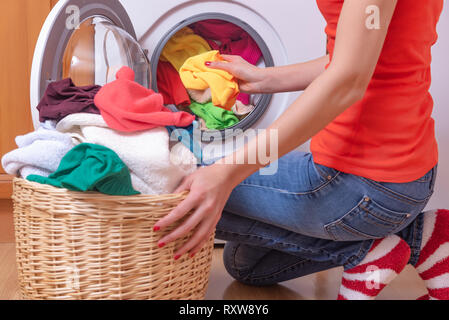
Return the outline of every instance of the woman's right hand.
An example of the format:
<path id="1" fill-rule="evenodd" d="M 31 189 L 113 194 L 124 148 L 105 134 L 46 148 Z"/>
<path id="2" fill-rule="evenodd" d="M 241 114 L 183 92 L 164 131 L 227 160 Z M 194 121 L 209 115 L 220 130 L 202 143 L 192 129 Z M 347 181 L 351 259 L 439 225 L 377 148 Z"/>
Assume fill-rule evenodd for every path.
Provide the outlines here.
<path id="1" fill-rule="evenodd" d="M 222 62 L 206 62 L 206 66 L 210 68 L 216 69 L 220 69 L 228 72 L 239 80 L 239 85 L 241 92 L 251 94 L 260 93 L 264 93 L 265 89 L 264 87 L 267 80 L 266 74 L 266 69 L 259 68 L 249 63 L 240 56 L 232 55 L 224 55 L 224 54 L 220 56 L 226 61 Z"/>

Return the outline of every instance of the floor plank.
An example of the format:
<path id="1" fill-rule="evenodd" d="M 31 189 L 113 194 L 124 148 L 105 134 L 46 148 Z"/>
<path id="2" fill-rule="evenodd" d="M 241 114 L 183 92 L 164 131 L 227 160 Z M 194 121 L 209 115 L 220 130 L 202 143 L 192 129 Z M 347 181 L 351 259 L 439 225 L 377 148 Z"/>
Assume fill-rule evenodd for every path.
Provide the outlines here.
<path id="1" fill-rule="evenodd" d="M 4 200 L 0 199 L 0 243 L 10 243 L 14 242 L 13 216 L 12 201 L 10 200 Z"/>
<path id="2" fill-rule="evenodd" d="M 0 300 L 15 300 L 20 298 L 19 288 L 18 283 L 17 271 L 15 259 L 15 248 L 14 244 L 0 244 Z"/>
<path id="3" fill-rule="evenodd" d="M 300 278 L 282 283 L 282 284 L 263 288 L 247 286 L 235 281 L 225 270 L 222 259 L 223 248 L 215 248 L 214 253 L 209 286 L 205 298 L 209 300 L 219 300 L 223 299 L 230 300 L 318 300 L 333 300 L 337 295 L 341 279 L 342 269 L 338 268 Z M 19 294 L 15 256 L 12 205 L 11 200 L 0 200 L 0 300 L 19 299 Z M 413 300 L 427 292 L 422 281 L 413 267 L 409 266 L 379 295 L 378 299 Z"/>
<path id="4" fill-rule="evenodd" d="M 248 286 L 235 281 L 229 276 L 224 268 L 222 258 L 222 249 L 215 249 L 209 285 L 206 295 L 206 299 L 211 300 L 324 300 L 334 300 L 337 295 L 341 277 L 342 270 L 338 268 L 293 280 L 281 284 L 263 288 Z M 426 293 L 423 283 L 413 268 L 409 265 L 380 295 L 377 299 L 384 300 L 412 300 Z M 0 300 L 12 300 L 20 298 L 17 280 L 17 273 L 15 261 L 15 251 L 14 244 L 0 244 Z"/>
<path id="5" fill-rule="evenodd" d="M 245 285 L 233 280 L 227 273 L 223 265 L 222 258 L 222 249 L 215 249 L 209 288 L 206 295 L 206 299 L 213 300 L 219 300 L 223 299 L 238 300 L 242 299 L 247 300 L 335 300 L 337 296 L 340 284 L 342 272 L 342 268 L 337 268 L 285 282 L 281 284 L 263 288 L 259 287 L 253 287 Z M 413 300 L 420 296 L 424 295 L 426 291 L 424 284 L 413 267 L 409 265 L 391 284 L 382 291 L 378 298 L 380 300 Z"/>
<path id="6" fill-rule="evenodd" d="M 216 248 L 214 253 L 209 285 L 206 295 L 206 300 L 324 300 L 334 300 L 337 295 L 340 283 L 342 269 L 338 268 L 293 280 L 281 284 L 268 287 L 253 287 L 245 285 L 233 280 L 227 273 L 223 265 L 222 258 L 222 248 Z M 383 300 L 412 300 L 426 293 L 422 280 L 418 276 L 413 267 L 409 266 L 379 295 L 378 299 Z M 0 300 L 14 300 L 20 297 L 17 277 L 17 273 L 15 261 L 15 249 L 14 244 L 0 244 Z"/>

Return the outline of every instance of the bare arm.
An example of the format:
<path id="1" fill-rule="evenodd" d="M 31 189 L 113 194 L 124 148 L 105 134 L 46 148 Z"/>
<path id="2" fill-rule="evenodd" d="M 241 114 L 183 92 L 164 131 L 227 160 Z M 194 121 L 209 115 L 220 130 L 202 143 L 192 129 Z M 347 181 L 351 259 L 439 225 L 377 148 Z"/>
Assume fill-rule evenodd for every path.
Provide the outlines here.
<path id="1" fill-rule="evenodd" d="M 272 93 L 285 92 L 302 91 L 306 89 L 313 81 L 325 71 L 325 67 L 329 62 L 329 56 L 327 55 L 317 59 L 297 64 L 286 66 L 266 68 L 262 91 L 265 93 Z"/>
<path id="2" fill-rule="evenodd" d="M 211 68 L 221 69 L 229 72 L 239 79 L 240 91 L 247 93 L 275 93 L 282 92 L 303 91 L 321 74 L 325 71 L 325 67 L 329 62 L 329 57 L 328 55 L 309 61 L 292 65 L 276 67 L 259 68 L 250 64 L 239 56 L 221 55 L 227 62 L 209 62 L 208 66 Z"/>
<path id="3" fill-rule="evenodd" d="M 339 22 L 333 60 L 329 68 L 318 76 L 284 114 L 270 126 L 269 130 L 277 130 L 279 138 L 279 152 L 271 157 L 273 161 L 299 146 L 321 130 L 334 119 L 357 101 L 362 98 L 375 70 L 386 36 L 390 22 L 396 7 L 397 0 L 345 0 Z M 257 154 L 257 140 L 269 145 L 268 133 L 263 133 L 235 153 L 212 166 L 200 169 L 184 181 L 177 191 L 191 190 L 189 196 L 168 215 L 156 224 L 163 228 L 182 218 L 190 211 L 195 211 L 183 224 L 170 234 L 160 240 L 165 244 L 186 234 L 194 228 L 196 232 L 188 242 L 176 252 L 178 256 L 188 252 L 195 253 L 199 251 L 215 228 L 219 220 L 224 207 L 233 189 L 246 178 L 268 164 L 262 163 L 239 165 L 222 165 L 235 157 L 246 158 L 248 154 Z M 381 24 L 379 29 L 368 29 L 365 24 L 367 19 L 366 8 L 372 4 L 380 9 Z M 264 150 L 271 150 L 268 145 Z"/>
<path id="4" fill-rule="evenodd" d="M 396 6 L 397 0 L 345 0 L 339 22 L 333 60 L 328 69 L 316 78 L 305 91 L 282 116 L 269 127 L 267 131 L 226 159 L 222 159 L 219 163 L 231 163 L 229 158 L 240 157 L 245 157 L 249 154 L 257 154 L 258 139 L 269 144 L 269 130 L 277 130 L 279 137 L 279 152 L 277 157 L 281 157 L 304 143 L 321 130 L 349 107 L 362 98 L 373 75 L 387 34 L 388 28 Z M 234 165 L 228 166 L 229 176 L 233 178 L 235 185 L 267 164 L 258 163 L 253 165 Z M 364 12 L 368 6 L 373 4 L 378 6 L 381 14 L 381 22 L 380 29 L 368 29 L 365 25 L 367 16 Z M 266 150 L 271 150 L 268 146 Z M 277 159 L 273 157 L 273 161 Z"/>

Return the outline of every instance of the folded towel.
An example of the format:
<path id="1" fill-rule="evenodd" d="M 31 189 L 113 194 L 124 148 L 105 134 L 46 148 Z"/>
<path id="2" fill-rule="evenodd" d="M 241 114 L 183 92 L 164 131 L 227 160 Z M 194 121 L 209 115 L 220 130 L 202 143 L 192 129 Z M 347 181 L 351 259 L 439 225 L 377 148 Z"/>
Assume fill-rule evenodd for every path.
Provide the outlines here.
<path id="1" fill-rule="evenodd" d="M 75 146 L 72 142 L 71 136 L 52 130 L 45 129 L 45 127 L 41 127 L 36 131 L 23 136 L 16 137 L 16 143 L 19 148 L 5 155 L 2 159 L 2 165 L 6 173 L 25 178 L 32 174 L 48 177 L 52 172 L 56 171 L 62 158 Z"/>
<path id="2" fill-rule="evenodd" d="M 27 179 L 31 181 L 49 185 L 74 191 L 96 191 L 110 195 L 136 195 L 140 193 L 132 188 L 129 170 L 115 152 L 105 147 L 92 144 L 80 144 L 67 153 L 63 158 L 56 172 L 52 173 L 48 178 L 36 175 L 30 175 Z"/>
<path id="3" fill-rule="evenodd" d="M 209 51 L 209 52 L 189 58 L 180 69 L 181 80 L 187 89 L 202 90 L 211 89 L 212 101 L 214 105 L 230 111 L 235 102 L 240 90 L 236 78 L 229 73 L 223 70 L 210 68 L 205 65 L 205 62 L 210 61 L 224 61 L 218 51 Z"/>
<path id="4" fill-rule="evenodd" d="M 79 113 L 68 116 L 58 123 L 57 130 L 72 135 L 74 143 L 91 143 L 104 146 L 116 152 L 130 170 L 133 187 L 144 194 L 168 194 L 173 192 L 184 177 L 195 171 L 197 162 L 193 154 L 182 145 L 170 152 L 169 143 L 169 137 L 167 129 L 162 127 L 135 133 L 122 133 L 109 128 L 103 118 L 97 115 Z M 184 159 L 181 164 L 175 164 L 170 161 L 171 156 L 174 159 Z"/>

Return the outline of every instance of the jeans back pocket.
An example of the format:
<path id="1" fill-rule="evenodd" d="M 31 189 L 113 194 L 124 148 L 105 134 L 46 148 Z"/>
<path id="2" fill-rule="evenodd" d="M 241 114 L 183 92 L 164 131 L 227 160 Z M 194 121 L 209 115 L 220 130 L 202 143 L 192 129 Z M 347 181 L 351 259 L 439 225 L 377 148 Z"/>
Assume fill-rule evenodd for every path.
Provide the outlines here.
<path id="1" fill-rule="evenodd" d="M 382 206 L 367 196 L 364 196 L 356 206 L 342 217 L 335 221 L 325 225 L 325 229 L 330 238 L 336 241 L 361 241 L 369 239 L 375 239 L 382 238 L 400 231 L 409 219 L 413 218 L 411 213 L 407 212 L 401 212 L 393 211 Z"/>

